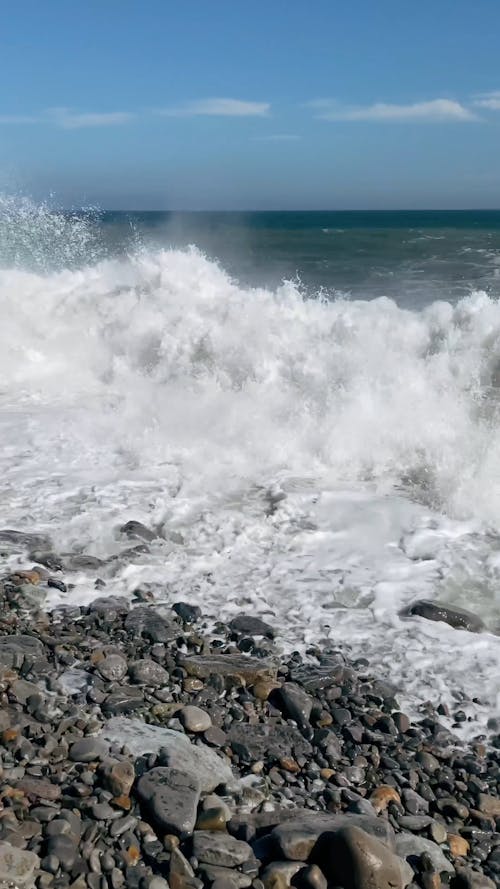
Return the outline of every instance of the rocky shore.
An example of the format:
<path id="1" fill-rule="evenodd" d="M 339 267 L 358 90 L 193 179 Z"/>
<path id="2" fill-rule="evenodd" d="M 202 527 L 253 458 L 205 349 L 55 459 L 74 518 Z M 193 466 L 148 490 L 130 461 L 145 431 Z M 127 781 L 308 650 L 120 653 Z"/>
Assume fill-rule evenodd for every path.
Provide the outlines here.
<path id="1" fill-rule="evenodd" d="M 173 601 L 170 607 L 156 605 L 154 589 L 137 589 L 131 602 L 110 595 L 90 558 L 84 566 L 94 573 L 95 600 L 87 607 L 68 604 L 47 613 L 43 604 L 49 588 L 69 589 L 75 564 L 51 551 L 45 539 L 6 530 L 0 536 L 6 566 L 0 587 L 0 887 L 96 889 L 288 889 L 401 889 L 405 887 L 483 889 L 500 885 L 500 755 L 493 739 L 465 746 L 447 727 L 466 717 L 426 705 L 417 723 L 399 710 L 395 689 L 373 676 L 366 661 L 349 662 L 341 651 L 325 647 L 284 655 L 274 640 L 278 629 L 247 613 L 215 626 L 189 603 Z M 17 548 L 19 566 L 12 570 L 12 547 Z"/>

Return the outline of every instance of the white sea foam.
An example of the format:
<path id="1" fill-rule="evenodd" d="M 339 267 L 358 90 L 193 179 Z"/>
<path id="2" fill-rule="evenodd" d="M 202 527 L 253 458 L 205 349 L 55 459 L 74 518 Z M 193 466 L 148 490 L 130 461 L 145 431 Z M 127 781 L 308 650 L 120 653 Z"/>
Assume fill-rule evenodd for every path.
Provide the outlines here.
<path id="1" fill-rule="evenodd" d="M 245 289 L 195 249 L 184 251 L 137 251 L 132 255 L 56 272 L 23 271 L 13 266 L 0 271 L 0 491 L 3 526 L 50 533 L 57 551 L 83 551 L 105 558 L 125 548 L 116 527 L 132 517 L 162 529 L 165 540 L 152 545 L 151 554 L 102 569 L 110 592 L 129 593 L 142 582 L 161 583 L 164 601 L 195 600 L 214 616 L 247 609 L 273 618 L 287 647 L 302 647 L 328 637 L 370 657 L 378 670 L 405 685 L 407 701 L 480 695 L 485 705 L 476 709 L 471 731 L 478 731 L 487 715 L 498 711 L 500 640 L 490 633 L 473 635 L 418 619 L 400 621 L 399 608 L 418 597 L 439 598 L 470 607 L 493 628 L 500 622 L 500 446 L 498 430 L 498 396 L 500 381 L 500 306 L 479 291 L 455 306 L 438 302 L 419 312 L 405 311 L 386 298 L 367 302 L 304 300 L 296 286 L 286 282 L 275 292 Z M 96 594 L 83 572 L 69 598 L 84 603 Z"/>

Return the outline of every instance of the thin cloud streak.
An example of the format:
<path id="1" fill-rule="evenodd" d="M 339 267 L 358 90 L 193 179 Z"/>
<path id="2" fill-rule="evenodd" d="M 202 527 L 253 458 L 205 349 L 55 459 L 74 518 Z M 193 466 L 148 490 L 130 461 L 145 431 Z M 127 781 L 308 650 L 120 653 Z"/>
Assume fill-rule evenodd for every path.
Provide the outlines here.
<path id="1" fill-rule="evenodd" d="M 358 107 L 344 107 L 332 100 L 317 100 L 310 102 L 309 106 L 316 110 L 318 119 L 333 121 L 418 122 L 459 121 L 470 121 L 477 120 L 477 116 L 469 109 L 457 101 L 443 98 L 409 104 L 375 103 L 371 105 Z"/>
<path id="2" fill-rule="evenodd" d="M 56 125 L 64 129 L 77 129 L 91 127 L 102 127 L 122 125 L 128 123 L 136 116 L 130 112 L 117 111 L 107 112 L 88 112 L 78 113 L 66 108 L 55 108 L 46 112 L 48 117 L 51 118 Z"/>
<path id="3" fill-rule="evenodd" d="M 492 91 L 480 94 L 474 98 L 474 105 L 478 107 L 490 110 L 500 111 L 500 91 Z"/>
<path id="4" fill-rule="evenodd" d="M 269 115 L 271 107 L 270 103 L 264 102 L 247 101 L 230 98 L 209 98 L 186 103 L 180 106 L 160 109 L 156 112 L 163 116 L 180 117 L 207 116 L 240 117 L 265 117 Z"/>
<path id="5" fill-rule="evenodd" d="M 277 134 L 262 135 L 253 137 L 253 141 L 264 142 L 285 142 L 298 141 L 301 137 L 295 134 L 283 133 L 275 133 Z"/>

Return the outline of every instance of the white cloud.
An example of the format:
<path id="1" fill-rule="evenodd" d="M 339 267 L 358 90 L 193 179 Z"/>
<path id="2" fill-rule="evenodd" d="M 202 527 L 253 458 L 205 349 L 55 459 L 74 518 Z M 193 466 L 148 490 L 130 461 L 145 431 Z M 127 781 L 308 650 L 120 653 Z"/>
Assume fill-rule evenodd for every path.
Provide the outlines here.
<path id="1" fill-rule="evenodd" d="M 498 111 L 500 110 L 500 91 L 493 91 L 480 94 L 474 99 L 474 105 L 486 109 Z"/>
<path id="2" fill-rule="evenodd" d="M 90 127 L 115 126 L 124 124 L 130 122 L 135 116 L 130 112 L 115 111 L 111 112 L 88 112 L 78 113 L 66 108 L 55 108 L 47 111 L 46 115 L 50 119 L 58 126 L 65 129 L 74 129 Z"/>
<path id="3" fill-rule="evenodd" d="M 209 98 L 186 103 L 177 107 L 161 109 L 157 113 L 167 116 L 221 116 L 228 117 L 267 116 L 270 111 L 270 104 L 266 102 L 261 102 L 247 101 L 229 98 Z"/>
<path id="4" fill-rule="evenodd" d="M 475 113 L 457 101 L 443 98 L 433 100 L 408 104 L 375 103 L 369 106 L 353 107 L 342 106 L 331 100 L 317 100 L 308 104 L 316 110 L 319 118 L 332 121 L 407 121 L 422 122 L 445 121 L 470 121 L 476 119 Z"/>

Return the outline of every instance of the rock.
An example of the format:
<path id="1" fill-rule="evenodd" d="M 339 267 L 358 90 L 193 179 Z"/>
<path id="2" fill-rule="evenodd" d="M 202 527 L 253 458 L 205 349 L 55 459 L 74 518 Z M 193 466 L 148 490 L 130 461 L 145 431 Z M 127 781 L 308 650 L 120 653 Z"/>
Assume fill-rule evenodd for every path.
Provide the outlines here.
<path id="1" fill-rule="evenodd" d="M 0 638 L 0 665 L 19 670 L 23 668 L 26 664 L 31 665 L 44 656 L 44 649 L 43 645 L 39 640 L 32 636 L 24 635 L 14 635 L 10 636 L 5 636 Z"/>
<path id="2" fill-rule="evenodd" d="M 275 828 L 270 835 L 273 843 L 280 852 L 284 859 L 298 861 L 307 861 L 312 851 L 316 846 L 321 837 L 321 845 L 328 845 L 336 833 L 345 828 L 356 827 L 372 835 L 390 848 L 394 848 L 394 833 L 388 821 L 367 815 L 347 814 L 330 814 L 322 812 L 308 812 L 304 811 L 284 822 Z"/>
<path id="3" fill-rule="evenodd" d="M 137 791 L 139 797 L 146 805 L 155 821 L 162 830 L 175 833 L 183 837 L 192 833 L 196 822 L 197 808 L 200 796 L 201 788 L 200 782 L 193 775 L 174 768 L 158 767 L 144 774 L 138 782 Z"/>
<path id="4" fill-rule="evenodd" d="M 295 721 L 299 727 L 303 730 L 310 727 L 309 722 L 313 704 L 313 700 L 298 684 L 291 682 L 285 682 L 276 693 L 275 697 L 282 711 L 286 717 Z"/>
<path id="5" fill-rule="evenodd" d="M 200 608 L 198 606 L 194 606 L 184 602 L 178 602 L 173 604 L 172 608 L 175 613 L 180 617 L 183 622 L 188 624 L 196 622 L 200 618 L 202 613 Z"/>
<path id="6" fill-rule="evenodd" d="M 204 792 L 210 792 L 220 785 L 227 784 L 234 784 L 234 779 L 229 765 L 210 748 L 193 744 L 185 735 L 177 731 L 146 725 L 141 720 L 118 718 L 109 720 L 100 736 L 110 741 L 126 744 L 132 754 L 139 756 L 145 753 L 161 753 L 162 764 L 184 771 L 198 779 Z"/>
<path id="7" fill-rule="evenodd" d="M 154 540 L 159 538 L 159 534 L 157 532 L 150 529 L 140 522 L 138 521 L 131 520 L 120 527 L 119 531 L 129 539 L 141 540 L 147 542 L 151 542 Z"/>
<path id="8" fill-rule="evenodd" d="M 128 797 L 135 779 L 135 771 L 134 766 L 129 760 L 124 760 L 113 763 L 106 777 L 108 786 L 115 797 Z"/>
<path id="9" fill-rule="evenodd" d="M 122 687 L 110 693 L 102 703 L 102 710 L 107 715 L 114 715 L 129 712 L 144 706 L 144 698 L 142 690 L 138 687 L 122 686 Z"/>
<path id="10" fill-rule="evenodd" d="M 69 758 L 74 762 L 89 763 L 102 758 L 107 755 L 110 745 L 98 737 L 87 737 L 79 740 L 72 744 L 69 753 Z"/>
<path id="11" fill-rule="evenodd" d="M 270 639 L 274 639 L 275 631 L 271 626 L 259 618 L 254 616 L 241 614 L 232 619 L 228 625 L 231 630 L 239 635 L 248 636 L 263 636 Z"/>
<path id="12" fill-rule="evenodd" d="M 227 867 L 238 867 L 253 858 L 252 848 L 246 842 L 236 839 L 230 835 L 219 831 L 196 831 L 193 836 L 193 853 L 198 860 L 206 864 Z"/>
<path id="13" fill-rule="evenodd" d="M 181 851 L 174 844 L 170 849 L 170 858 L 169 881 L 170 889 L 184 889 L 191 886 L 194 879 L 194 872 L 191 866 Z M 176 836 L 174 839 L 178 842 Z"/>
<path id="14" fill-rule="evenodd" d="M 117 596 L 109 596 L 105 597 L 97 597 L 89 606 L 90 613 L 94 613 L 104 617 L 112 618 L 115 615 L 124 614 L 129 611 L 129 602 L 125 597 Z"/>
<path id="15" fill-rule="evenodd" d="M 217 884 L 222 889 L 246 889 L 252 885 L 252 877 L 237 870 L 230 868 L 200 863 L 199 869 L 208 881 L 212 883 L 212 887 Z"/>
<path id="16" fill-rule="evenodd" d="M 264 724 L 251 725 L 234 723 L 228 734 L 228 740 L 232 748 L 242 761 L 247 762 L 269 759 L 279 760 L 285 757 L 296 757 L 302 755 L 310 755 L 312 747 L 309 743 L 295 727 L 269 722 Z"/>
<path id="17" fill-rule="evenodd" d="M 206 731 L 212 724 L 211 718 L 205 711 L 198 707 L 190 705 L 188 705 L 181 710 L 179 715 L 182 723 L 187 730 L 194 733 L 198 733 Z"/>
<path id="18" fill-rule="evenodd" d="M 290 889 L 293 879 L 299 871 L 305 867 L 304 862 L 288 861 L 274 861 L 267 865 L 267 866 L 261 875 L 261 879 L 264 885 L 264 889 Z"/>
<path id="19" fill-rule="evenodd" d="M 0 885 L 17 887 L 17 889 L 30 889 L 34 884 L 35 873 L 37 872 L 40 866 L 40 858 L 33 852 L 20 849 L 6 842 L 0 842 Z"/>
<path id="20" fill-rule="evenodd" d="M 129 666 L 129 674 L 133 682 L 152 687 L 159 687 L 167 685 L 169 680 L 169 674 L 162 666 L 155 661 L 148 659 L 142 659 L 131 662 Z"/>
<path id="21" fill-rule="evenodd" d="M 17 701 L 24 706 L 32 695 L 42 695 L 41 689 L 34 683 L 21 679 L 17 679 L 11 683 L 10 690 L 12 694 L 16 697 Z"/>
<path id="22" fill-rule="evenodd" d="M 495 818 L 500 816 L 500 798 L 483 793 L 479 793 L 478 807 L 480 811 L 487 815 Z"/>
<path id="23" fill-rule="evenodd" d="M 78 847 L 75 841 L 69 835 L 61 834 L 62 835 L 50 837 L 47 844 L 47 854 L 54 855 L 58 858 L 63 869 L 70 871 L 75 863 L 78 855 Z"/>
<path id="24" fill-rule="evenodd" d="M 457 869 L 457 875 L 453 884 L 453 889 L 496 889 L 497 885 L 495 882 L 483 874 L 466 867 Z"/>
<path id="25" fill-rule="evenodd" d="M 398 889 L 402 889 L 411 882 L 413 875 L 411 871 L 405 873 L 405 880 L 402 871 L 402 862 L 385 844 L 356 826 L 343 827 L 334 836 L 327 853 L 322 857 L 324 874 L 335 884 L 341 885 L 346 889 Z"/>
<path id="26" fill-rule="evenodd" d="M 447 837 L 447 840 L 450 851 L 453 858 L 460 857 L 465 857 L 468 855 L 470 848 L 469 842 L 464 838 L 458 835 L 449 833 Z"/>
<path id="27" fill-rule="evenodd" d="M 370 801 L 376 813 L 378 814 L 386 809 L 389 803 L 393 802 L 399 805 L 401 804 L 401 799 L 398 793 L 393 787 L 386 785 L 381 785 L 374 790 L 370 797 Z"/>
<path id="28" fill-rule="evenodd" d="M 56 784 L 54 784 L 48 780 L 40 779 L 26 775 L 17 783 L 17 788 L 28 796 L 36 799 L 40 799 L 54 801 L 58 800 L 61 796 L 61 788 Z"/>
<path id="29" fill-rule="evenodd" d="M 259 678 L 275 677 L 276 671 L 275 666 L 269 661 L 260 659 L 228 654 L 214 654 L 210 655 L 196 655 L 185 657 L 180 662 L 189 675 L 202 679 L 206 679 L 212 675 L 218 675 L 227 678 L 233 678 L 244 684 L 252 685 Z"/>
<path id="30" fill-rule="evenodd" d="M 155 610 L 146 606 L 137 606 L 130 611 L 127 616 L 125 622 L 125 628 L 130 635 L 146 638 L 154 643 L 162 643 L 171 641 L 180 635 L 180 630 L 178 624 L 170 623 Z"/>
<path id="31" fill-rule="evenodd" d="M 409 864 L 418 866 L 420 857 L 423 853 L 427 854 L 434 869 L 439 873 L 445 872 L 451 874 L 455 873 L 454 868 L 441 849 L 437 844 L 425 838 L 404 832 L 396 835 L 396 851 L 398 855 L 406 860 Z"/>
<path id="32" fill-rule="evenodd" d="M 407 608 L 400 612 L 401 617 L 419 616 L 428 620 L 444 622 L 456 629 L 462 629 L 472 632 L 482 632 L 485 628 L 483 621 L 477 616 L 465 610 L 422 599 L 413 603 Z"/>
<path id="33" fill-rule="evenodd" d="M 30 549 L 49 549 L 51 545 L 51 541 L 46 535 L 25 533 L 16 530 L 6 529 L 0 529 L 0 543 L 9 543 L 19 547 Z"/>
<path id="34" fill-rule="evenodd" d="M 120 654 L 109 654 L 97 663 L 97 670 L 103 679 L 110 681 L 120 681 L 126 675 L 127 669 L 127 662 Z"/>
<path id="35" fill-rule="evenodd" d="M 204 809 L 198 816 L 195 826 L 196 830 L 203 831 L 225 830 L 228 819 L 223 809 L 218 807 L 210 809 Z"/>

